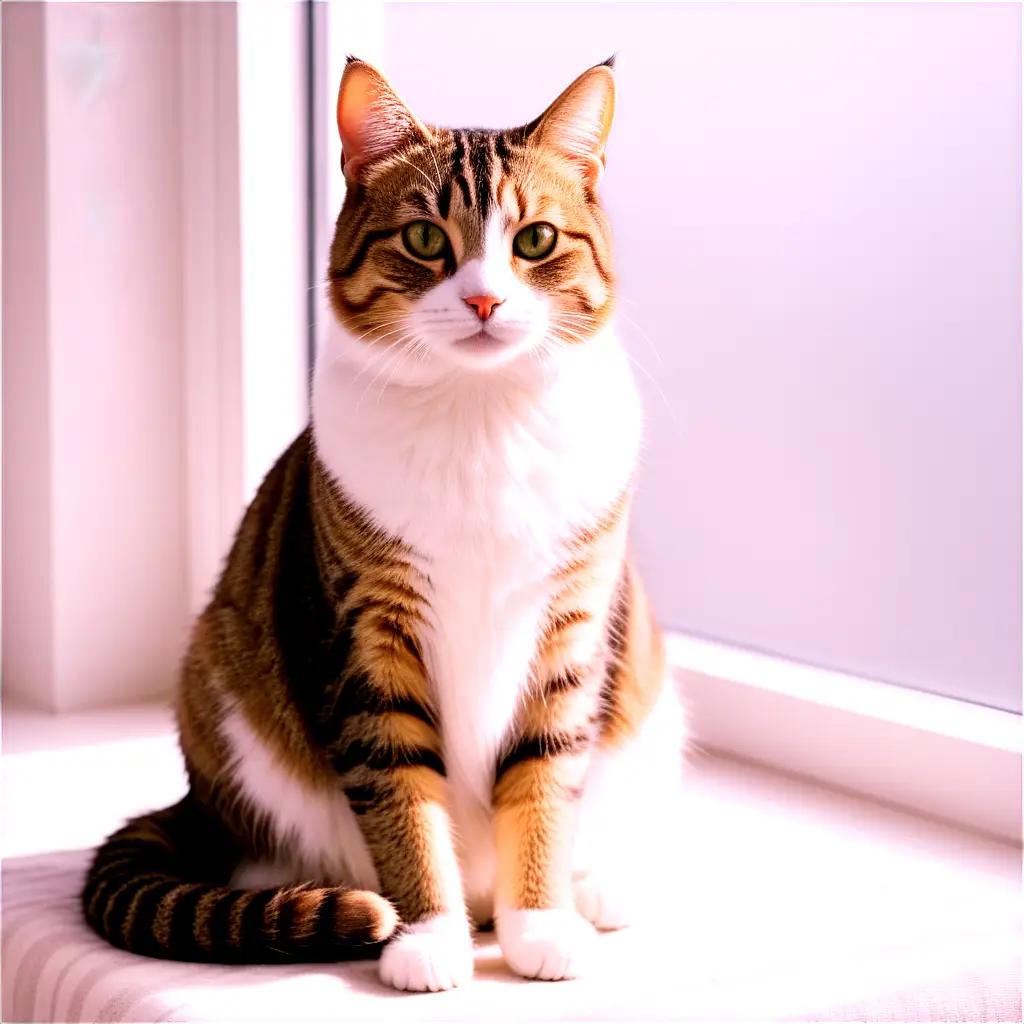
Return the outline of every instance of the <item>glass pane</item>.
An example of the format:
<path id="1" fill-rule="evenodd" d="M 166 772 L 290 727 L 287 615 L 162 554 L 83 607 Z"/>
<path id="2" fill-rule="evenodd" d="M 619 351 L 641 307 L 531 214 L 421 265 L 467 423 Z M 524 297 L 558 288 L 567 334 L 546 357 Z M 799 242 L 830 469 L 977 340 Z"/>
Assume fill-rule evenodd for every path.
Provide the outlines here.
<path id="1" fill-rule="evenodd" d="M 604 191 L 615 225 L 621 289 L 619 321 L 645 391 L 649 437 L 635 522 L 635 544 L 663 621 L 669 627 L 917 688 L 1019 711 L 1021 662 L 1020 11 L 1013 5 L 506 5 L 376 4 L 375 58 L 424 122 L 503 127 L 530 120 L 581 70 L 617 50 L 619 95 Z"/>

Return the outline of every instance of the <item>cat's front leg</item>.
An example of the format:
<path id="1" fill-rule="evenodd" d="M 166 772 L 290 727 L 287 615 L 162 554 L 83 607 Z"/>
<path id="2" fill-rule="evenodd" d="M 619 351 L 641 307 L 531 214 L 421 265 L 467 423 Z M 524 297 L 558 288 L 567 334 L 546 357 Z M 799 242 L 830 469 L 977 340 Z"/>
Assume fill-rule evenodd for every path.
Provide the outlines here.
<path id="1" fill-rule="evenodd" d="M 396 767 L 387 792 L 374 811 L 362 815 L 361 822 L 375 860 L 383 891 L 392 898 L 402 922 L 398 932 L 383 950 L 379 965 L 380 979 L 395 988 L 410 991 L 442 991 L 468 982 L 473 972 L 472 940 L 443 792 L 443 780 L 429 777 L 430 769 L 422 767 Z"/>
<path id="2" fill-rule="evenodd" d="M 568 798 L 557 793 L 564 784 L 558 780 L 559 767 L 532 765 L 522 767 L 518 780 L 499 787 L 503 794 L 495 811 L 496 842 L 498 847 L 498 875 L 495 922 L 500 947 L 508 965 L 521 976 L 546 980 L 575 978 L 584 971 L 591 956 L 595 934 L 593 926 L 575 911 L 569 859 L 575 814 Z"/>
<path id="3" fill-rule="evenodd" d="M 595 937 L 594 928 L 575 910 L 572 876 L 572 860 L 578 801 L 587 769 L 592 733 L 590 687 L 582 677 L 572 673 L 548 680 L 526 706 L 521 730 L 497 767 L 493 799 L 496 849 L 498 854 L 496 892 L 496 931 L 505 960 L 514 971 L 525 977 L 554 980 L 576 977 L 585 969 Z"/>
<path id="4" fill-rule="evenodd" d="M 382 892 L 394 903 L 402 922 L 398 932 L 382 952 L 378 971 L 383 982 L 406 991 L 444 991 L 469 981 L 473 970 L 473 948 L 447 806 L 445 773 L 439 737 L 427 710 L 426 685 L 415 677 L 416 658 L 409 658 L 400 672 L 393 663 L 385 674 L 381 665 L 351 683 L 349 701 L 366 710 L 347 719 L 332 749 L 332 760 L 368 846 L 378 874 Z"/>
<path id="5" fill-rule="evenodd" d="M 596 937 L 595 927 L 576 911 L 573 882 L 573 865 L 578 808 L 602 714 L 602 688 L 620 624 L 617 595 L 622 589 L 625 500 L 618 502 L 603 520 L 577 538 L 572 557 L 555 575 L 561 584 L 547 611 L 531 670 L 532 682 L 516 723 L 515 736 L 496 766 L 493 798 L 497 869 L 495 893 L 495 924 L 501 948 L 508 966 L 525 977 L 554 980 L 576 977 L 586 968 Z"/>

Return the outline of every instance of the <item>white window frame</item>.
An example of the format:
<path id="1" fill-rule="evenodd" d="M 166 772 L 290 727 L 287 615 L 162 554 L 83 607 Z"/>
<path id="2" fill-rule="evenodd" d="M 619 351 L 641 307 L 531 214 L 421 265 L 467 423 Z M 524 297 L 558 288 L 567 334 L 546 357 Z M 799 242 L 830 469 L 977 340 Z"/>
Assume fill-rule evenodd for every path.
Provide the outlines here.
<path id="1" fill-rule="evenodd" d="M 190 485 L 190 596 L 193 612 L 203 607 L 243 511 L 269 467 L 308 421 L 308 284 L 306 278 L 308 243 L 307 124 L 294 113 L 306 107 L 306 5 L 275 0 L 264 4 L 181 4 L 185 290 L 185 337 L 188 474 Z"/>

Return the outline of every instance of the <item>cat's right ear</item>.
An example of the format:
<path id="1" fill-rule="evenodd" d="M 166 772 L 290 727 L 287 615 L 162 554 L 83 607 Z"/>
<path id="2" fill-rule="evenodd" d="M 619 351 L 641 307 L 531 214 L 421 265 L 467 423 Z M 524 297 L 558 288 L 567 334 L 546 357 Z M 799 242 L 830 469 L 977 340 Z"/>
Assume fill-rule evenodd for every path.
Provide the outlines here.
<path id="1" fill-rule="evenodd" d="M 415 138 L 429 138 L 427 130 L 413 115 L 378 71 L 364 61 L 349 56 L 340 85 L 337 104 L 337 123 L 342 146 L 342 168 L 347 179 L 354 182 L 368 166 Z"/>
<path id="2" fill-rule="evenodd" d="M 593 184 L 600 176 L 605 163 L 605 147 L 611 126 L 615 103 L 615 89 L 613 73 L 614 56 L 585 72 L 566 88 L 544 113 L 526 128 L 532 142 L 555 150 L 578 165 L 586 178 Z"/>

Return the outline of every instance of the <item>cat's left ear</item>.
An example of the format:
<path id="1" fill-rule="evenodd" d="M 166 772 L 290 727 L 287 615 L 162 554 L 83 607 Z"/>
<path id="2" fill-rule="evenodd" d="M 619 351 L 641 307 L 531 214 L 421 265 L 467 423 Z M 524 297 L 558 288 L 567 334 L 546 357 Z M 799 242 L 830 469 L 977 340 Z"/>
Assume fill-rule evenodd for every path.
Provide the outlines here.
<path id="1" fill-rule="evenodd" d="M 346 178 L 354 182 L 366 167 L 413 140 L 429 138 L 428 130 L 419 122 L 381 74 L 369 64 L 349 56 L 340 86 L 337 104 L 337 122 L 342 145 L 342 165 Z"/>
<path id="2" fill-rule="evenodd" d="M 614 113 L 615 91 L 612 69 L 614 57 L 605 62 L 591 68 L 578 77 L 530 127 L 530 142 L 551 148 L 578 163 L 588 181 L 592 184 L 599 178 L 605 162 L 605 148 Z"/>

